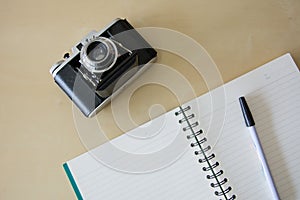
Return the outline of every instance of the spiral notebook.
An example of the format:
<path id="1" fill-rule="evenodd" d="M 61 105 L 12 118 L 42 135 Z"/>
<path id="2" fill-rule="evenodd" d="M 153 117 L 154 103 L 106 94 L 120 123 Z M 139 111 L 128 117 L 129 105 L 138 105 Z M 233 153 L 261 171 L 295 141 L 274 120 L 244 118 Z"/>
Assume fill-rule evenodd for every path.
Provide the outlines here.
<path id="1" fill-rule="evenodd" d="M 136 160 L 127 157 L 128 154 L 113 156 L 111 145 L 105 144 L 98 147 L 93 151 L 102 154 L 106 164 L 96 160 L 91 153 L 86 153 L 65 163 L 64 168 L 78 199 L 114 199 L 149 200 L 170 199 L 174 200 L 191 199 L 272 199 L 258 158 L 252 143 L 239 106 L 238 97 L 245 96 L 252 111 L 256 123 L 256 127 L 276 184 L 281 199 L 300 199 L 300 133 L 300 73 L 289 53 L 278 58 L 214 90 L 180 106 L 149 122 L 111 141 L 113 146 L 135 155 L 148 155 L 154 152 L 161 152 L 156 156 L 145 159 Z M 155 132 L 159 132 L 146 140 L 134 136 L 148 135 Z M 133 171 L 147 173 L 128 173 Z M 124 170 L 117 170 L 119 165 Z M 107 163 L 117 167 L 109 167 Z"/>

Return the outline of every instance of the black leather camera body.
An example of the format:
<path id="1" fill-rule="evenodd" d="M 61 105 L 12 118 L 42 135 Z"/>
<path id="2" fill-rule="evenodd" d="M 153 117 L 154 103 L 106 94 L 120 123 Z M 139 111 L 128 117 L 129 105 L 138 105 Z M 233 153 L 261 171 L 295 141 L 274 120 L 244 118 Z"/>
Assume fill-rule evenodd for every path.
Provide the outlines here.
<path id="1" fill-rule="evenodd" d="M 72 100 L 85 116 L 90 117 L 94 115 L 106 105 L 110 100 L 113 93 L 116 94 L 119 92 L 145 69 L 155 60 L 157 53 L 135 29 L 130 25 L 126 19 L 116 19 L 104 29 L 98 32 L 94 31 L 90 33 L 72 48 L 72 54 L 65 54 L 64 59 L 53 65 L 50 71 L 55 81 L 59 86 Z"/>

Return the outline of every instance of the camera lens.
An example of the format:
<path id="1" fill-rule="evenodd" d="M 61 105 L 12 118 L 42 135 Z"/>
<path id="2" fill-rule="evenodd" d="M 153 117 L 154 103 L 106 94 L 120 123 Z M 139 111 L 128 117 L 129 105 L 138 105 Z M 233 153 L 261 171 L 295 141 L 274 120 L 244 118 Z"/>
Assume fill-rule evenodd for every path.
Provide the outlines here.
<path id="1" fill-rule="evenodd" d="M 84 66 L 90 71 L 94 73 L 101 73 L 106 71 L 113 67 L 117 59 L 118 52 L 116 46 L 113 41 L 107 38 L 101 37 L 99 37 L 92 40 L 84 46 L 81 52 L 81 61 Z"/>
<path id="2" fill-rule="evenodd" d="M 88 46 L 87 51 L 87 56 L 92 60 L 96 61 L 100 61 L 104 59 L 106 56 L 107 58 L 108 51 L 106 45 L 98 41 L 94 41 L 96 42 L 93 42 Z"/>

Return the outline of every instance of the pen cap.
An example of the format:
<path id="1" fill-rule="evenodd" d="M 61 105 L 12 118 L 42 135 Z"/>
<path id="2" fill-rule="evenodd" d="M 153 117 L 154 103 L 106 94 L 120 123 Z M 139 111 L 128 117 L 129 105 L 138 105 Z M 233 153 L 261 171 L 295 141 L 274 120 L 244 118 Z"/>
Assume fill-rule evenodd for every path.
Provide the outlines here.
<path id="1" fill-rule="evenodd" d="M 254 126 L 255 124 L 253 117 L 246 101 L 245 96 L 244 98 L 243 96 L 239 98 L 239 100 L 241 108 L 245 122 L 247 127 Z"/>

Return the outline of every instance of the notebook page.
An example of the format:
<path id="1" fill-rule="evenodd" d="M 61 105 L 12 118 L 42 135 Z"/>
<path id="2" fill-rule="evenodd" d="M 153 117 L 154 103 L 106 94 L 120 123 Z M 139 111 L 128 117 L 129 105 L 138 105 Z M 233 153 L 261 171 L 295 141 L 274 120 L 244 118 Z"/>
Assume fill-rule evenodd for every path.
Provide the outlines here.
<path id="1" fill-rule="evenodd" d="M 207 133 L 207 138 L 217 142 L 213 150 L 217 155 L 230 180 L 231 185 L 235 188 L 235 192 L 240 199 L 272 199 L 256 153 L 247 129 L 245 125 L 238 100 L 243 94 L 246 98 L 255 120 L 257 130 L 279 192 L 282 199 L 300 199 L 300 192 L 295 189 L 300 187 L 300 174 L 299 165 L 300 137 L 297 133 L 300 129 L 300 78 L 298 69 L 288 54 L 258 69 L 253 71 L 245 76 L 225 85 L 226 97 L 226 107 L 218 106 L 222 104 L 215 103 L 214 111 L 210 113 L 208 108 L 202 106 L 204 102 L 208 101 L 208 96 L 204 96 L 190 103 L 194 107 L 200 105 L 201 112 L 196 115 L 201 125 Z M 212 116 L 218 117 L 222 113 L 226 113 L 224 122 L 221 131 L 215 129 L 214 122 L 210 128 L 210 123 Z M 252 85 L 257 85 L 258 83 L 263 85 L 256 89 Z M 220 116 L 218 121 L 223 121 Z M 219 133 L 219 139 L 215 139 Z M 217 90 L 216 93 L 221 92 Z"/>
<path id="2" fill-rule="evenodd" d="M 126 134 L 114 139 L 112 143 L 122 149 L 132 153 L 148 153 L 163 149 L 173 141 L 181 141 L 180 147 L 188 147 L 181 153 L 171 151 L 167 154 L 175 158 L 172 163 L 158 170 L 144 174 L 134 174 L 121 172 L 110 168 L 95 160 L 90 153 L 83 154 L 67 163 L 84 199 L 184 199 L 194 198 L 201 199 L 218 199 L 214 194 L 214 189 L 209 186 L 210 182 L 206 179 L 206 175 L 197 161 L 198 158 L 194 155 L 194 149 L 189 147 L 185 135 L 182 131 L 182 126 L 178 124 L 178 119 L 174 115 L 175 109 L 145 124 L 147 134 L 155 131 L 156 125 L 164 121 L 163 129 L 160 134 L 156 135 L 150 139 L 142 141 L 133 137 L 140 133 L 140 129 L 133 130 Z M 253 149 L 249 135 L 244 124 L 237 100 L 238 96 L 245 95 L 253 111 L 254 116 L 257 122 L 257 127 L 259 134 L 266 123 L 258 125 L 260 100 L 255 104 L 256 92 L 262 91 L 260 96 L 265 97 L 265 91 L 269 91 L 268 85 L 275 79 L 281 79 L 286 82 L 282 77 L 289 73 L 293 74 L 297 71 L 289 55 L 285 55 L 268 65 L 253 71 L 225 85 L 227 99 L 217 98 L 220 102 L 211 105 L 209 95 L 204 95 L 186 104 L 193 105 L 197 100 L 201 112 L 196 112 L 197 118 L 207 135 L 208 139 L 212 142 L 213 150 L 216 154 L 218 160 L 236 194 L 241 199 L 246 199 L 268 198 L 267 186 L 264 180 L 257 157 Z M 280 154 L 274 154 L 272 149 L 274 145 L 264 131 L 263 145 L 270 143 L 271 148 L 265 150 L 268 157 L 280 157 L 270 162 L 276 163 L 270 168 L 275 172 L 274 176 L 279 188 L 280 195 L 289 194 L 281 184 L 293 181 L 288 185 L 299 186 L 297 179 L 286 179 L 282 182 L 280 161 L 284 163 L 286 174 L 297 173 L 296 167 L 292 167 L 297 164 L 293 159 L 294 155 L 290 155 L 288 151 L 284 151 L 284 160 Z M 103 145 L 95 149 L 108 157 L 108 162 L 111 149 Z M 215 137 L 218 133 L 219 125 L 213 126 L 208 125 L 212 121 L 221 121 L 222 133 L 220 137 Z M 128 169 L 133 169 L 141 163 L 128 163 Z M 290 140 L 279 144 L 281 149 L 283 145 L 291 145 Z M 214 113 L 215 118 L 211 120 L 211 113 Z M 225 109 L 226 117 L 222 118 Z M 121 162 L 122 166 L 127 162 Z M 218 94 L 218 88 L 215 93 Z M 285 121 L 278 120 L 282 123 Z"/>
<path id="3" fill-rule="evenodd" d="M 107 166 L 95 159 L 92 154 L 86 153 L 68 162 L 69 167 L 84 199 L 137 199 L 144 199 L 148 200 L 157 199 L 177 199 L 179 200 L 188 198 L 191 199 L 196 197 L 200 199 L 215 199 L 214 190 L 209 186 L 210 182 L 207 181 L 202 170 L 199 166 L 192 150 L 187 147 L 181 156 L 172 163 L 164 167 L 153 172 L 135 174 L 117 171 Z M 154 144 L 151 142 L 136 146 L 136 152 L 146 152 L 161 148 L 171 140 L 174 135 L 173 129 L 170 129 L 170 132 L 165 132 L 160 141 L 155 140 Z M 121 136 L 114 141 L 114 143 L 123 145 L 122 148 L 126 148 L 134 153 L 133 143 L 128 136 Z M 98 151 L 108 155 L 110 147 L 103 145 Z M 185 137 L 181 137 L 181 141 L 187 141 Z M 128 164 L 138 165 L 141 163 L 129 163 Z M 173 118 L 170 113 L 170 119 Z M 178 120 L 174 120 L 177 124 Z M 157 118 L 154 121 L 161 119 Z M 173 111 L 172 115 L 175 116 Z"/>
<path id="4" fill-rule="evenodd" d="M 211 199 L 215 198 L 214 189 L 209 186 L 210 182 L 205 178 L 206 174 L 202 170 L 198 163 L 193 150 L 189 148 L 190 144 L 182 130 L 182 126 L 177 121 L 183 117 L 174 115 L 179 109 L 177 108 L 111 141 L 95 149 L 91 153 L 86 153 L 68 162 L 68 165 L 83 198 L 84 199 L 152 199 L 181 199 L 198 197 L 201 199 Z M 143 155 L 149 154 L 158 152 L 158 156 L 147 159 L 143 159 Z M 135 160 L 130 155 L 142 155 L 139 159 Z M 103 155 L 100 160 L 93 156 L 100 154 Z M 151 138 L 143 139 L 150 134 Z M 134 172 L 140 173 L 127 173 L 127 171 Z M 116 148 L 122 152 L 117 152 Z M 167 160 L 169 162 L 162 162 Z"/>

